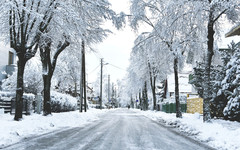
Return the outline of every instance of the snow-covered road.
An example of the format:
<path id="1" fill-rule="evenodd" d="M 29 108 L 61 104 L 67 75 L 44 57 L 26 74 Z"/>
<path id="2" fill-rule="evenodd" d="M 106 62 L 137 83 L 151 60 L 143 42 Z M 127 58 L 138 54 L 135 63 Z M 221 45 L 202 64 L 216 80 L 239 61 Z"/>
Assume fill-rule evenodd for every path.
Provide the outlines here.
<path id="1" fill-rule="evenodd" d="M 26 139 L 20 143 L 11 146 L 4 149 L 15 149 L 40 150 L 44 149 L 51 150 L 64 150 L 68 149 L 77 150 L 192 150 L 209 149 L 209 147 L 194 141 L 181 135 L 170 128 L 167 128 L 133 111 L 125 109 L 119 109 L 114 111 L 110 111 L 102 116 L 101 115 L 101 119 L 89 124 L 84 127 L 80 127 L 62 130 L 48 134 L 37 137 Z"/>

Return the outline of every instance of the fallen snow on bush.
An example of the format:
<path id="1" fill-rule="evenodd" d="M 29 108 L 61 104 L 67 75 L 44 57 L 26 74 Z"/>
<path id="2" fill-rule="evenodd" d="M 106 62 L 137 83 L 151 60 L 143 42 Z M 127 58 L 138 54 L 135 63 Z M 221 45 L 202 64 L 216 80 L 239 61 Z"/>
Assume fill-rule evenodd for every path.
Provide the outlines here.
<path id="1" fill-rule="evenodd" d="M 60 93 L 55 91 L 51 91 L 51 106 L 52 112 L 62 112 L 73 111 L 77 109 L 77 100 L 76 98 L 69 95 Z"/>
<path id="2" fill-rule="evenodd" d="M 109 110 L 104 110 L 90 109 L 85 113 L 79 113 L 79 111 L 68 112 L 64 113 L 53 113 L 53 115 L 45 116 L 40 115 L 36 114 L 32 114 L 31 116 L 23 116 L 23 120 L 21 121 L 13 121 L 13 116 L 9 114 L 0 114 L 0 149 L 6 146 L 17 142 L 21 140 L 22 139 L 33 136 L 39 135 L 56 130 L 61 129 L 66 129 L 70 127 L 80 127 L 85 125 L 90 122 L 97 120 L 98 120 L 100 115 L 108 111 Z"/>
<path id="3" fill-rule="evenodd" d="M 219 150 L 240 150 L 240 141 L 239 143 L 240 135 L 240 123 L 238 122 L 234 122 L 222 120 L 214 120 L 213 119 L 211 123 L 203 123 L 203 117 L 198 114 L 190 114 L 184 113 L 182 119 L 178 118 L 176 118 L 176 114 L 168 114 L 164 112 L 154 111 L 144 111 L 134 110 L 139 113 L 140 113 L 153 120 L 163 122 L 168 126 L 176 127 L 177 128 L 182 132 L 183 132 L 188 135 L 193 136 L 196 140 L 204 142 L 213 147 Z"/>
<path id="4" fill-rule="evenodd" d="M 69 95 L 63 94 L 55 91 L 51 91 L 51 96 L 54 97 L 50 100 L 55 101 L 62 101 L 62 103 L 68 103 L 70 105 L 77 105 L 77 99 Z"/>

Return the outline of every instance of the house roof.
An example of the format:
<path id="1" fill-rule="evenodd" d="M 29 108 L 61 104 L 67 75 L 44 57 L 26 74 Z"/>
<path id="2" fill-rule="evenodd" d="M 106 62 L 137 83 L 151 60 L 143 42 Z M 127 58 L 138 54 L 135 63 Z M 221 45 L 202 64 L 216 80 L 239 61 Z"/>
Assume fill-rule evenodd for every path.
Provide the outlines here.
<path id="1" fill-rule="evenodd" d="M 240 35 L 240 24 L 238 24 L 238 25 L 232 28 L 225 36 L 225 37 L 229 37 L 237 35 Z"/>
<path id="2" fill-rule="evenodd" d="M 189 81 L 189 74 L 187 73 L 179 73 L 179 92 L 182 93 L 191 93 L 193 92 L 192 87 L 192 85 L 188 83 Z M 168 76 L 168 92 L 175 92 L 175 85 L 174 74 L 172 74 Z"/>

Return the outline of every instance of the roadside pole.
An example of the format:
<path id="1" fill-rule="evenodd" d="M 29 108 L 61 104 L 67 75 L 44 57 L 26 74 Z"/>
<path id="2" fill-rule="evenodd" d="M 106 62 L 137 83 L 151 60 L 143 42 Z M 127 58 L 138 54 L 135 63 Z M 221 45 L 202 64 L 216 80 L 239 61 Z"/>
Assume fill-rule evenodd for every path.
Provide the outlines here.
<path id="1" fill-rule="evenodd" d="M 101 69 L 100 82 L 100 109 L 102 109 L 102 78 L 103 64 L 103 58 L 101 58 Z"/>
<path id="2" fill-rule="evenodd" d="M 87 112 L 87 102 L 86 87 L 86 76 L 85 61 L 85 43 L 86 42 L 82 41 L 83 56 L 82 60 L 83 58 L 83 68 L 82 66 L 83 70 L 83 82 L 84 96 L 84 111 Z"/>
<path id="3" fill-rule="evenodd" d="M 110 75 L 108 75 L 108 102 L 110 102 Z"/>

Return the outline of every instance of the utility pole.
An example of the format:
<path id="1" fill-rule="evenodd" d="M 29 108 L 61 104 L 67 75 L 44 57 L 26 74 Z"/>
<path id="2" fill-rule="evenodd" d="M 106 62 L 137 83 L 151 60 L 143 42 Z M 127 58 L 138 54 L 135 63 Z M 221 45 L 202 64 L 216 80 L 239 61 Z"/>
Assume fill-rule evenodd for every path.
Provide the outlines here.
<path id="1" fill-rule="evenodd" d="M 115 85 L 115 105 L 116 107 L 117 99 L 117 90 Z"/>
<path id="2" fill-rule="evenodd" d="M 82 68 L 81 66 L 81 71 L 80 84 L 80 98 L 79 107 L 79 111 L 82 112 L 83 96 L 83 75 Z"/>
<path id="3" fill-rule="evenodd" d="M 101 58 L 101 68 L 100 81 L 100 109 L 102 109 L 102 79 L 103 65 L 103 58 Z"/>
<path id="4" fill-rule="evenodd" d="M 82 47 L 83 55 L 82 53 L 83 59 L 82 57 L 83 61 L 83 66 L 82 64 L 83 72 L 83 80 L 84 94 L 84 111 L 87 112 L 87 102 L 86 87 L 86 76 L 85 61 L 85 43 L 83 39 L 82 41 Z"/>
<path id="5" fill-rule="evenodd" d="M 80 98 L 79 111 L 82 112 L 83 98 L 83 75 L 84 77 L 83 69 L 84 61 L 83 56 L 84 58 L 83 54 L 84 55 L 83 43 L 84 43 L 82 39 L 82 43 L 81 47 L 82 45 L 81 54 L 81 69 L 80 84 Z"/>
<path id="6" fill-rule="evenodd" d="M 114 83 L 112 81 L 112 99 L 111 97 L 112 102 L 111 100 L 112 104 L 113 108 L 115 107 L 113 106 L 115 101 L 114 96 L 115 93 L 114 88 Z"/>
<path id="7" fill-rule="evenodd" d="M 108 102 L 110 102 L 110 75 L 108 75 Z"/>

